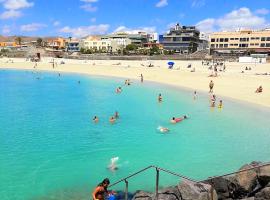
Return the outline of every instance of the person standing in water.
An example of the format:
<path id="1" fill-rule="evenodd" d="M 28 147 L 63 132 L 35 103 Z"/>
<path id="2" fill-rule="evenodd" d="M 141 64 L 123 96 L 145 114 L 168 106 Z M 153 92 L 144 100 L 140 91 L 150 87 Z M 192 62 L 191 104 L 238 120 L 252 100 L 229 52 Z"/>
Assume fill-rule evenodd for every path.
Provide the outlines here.
<path id="1" fill-rule="evenodd" d="M 219 102 L 218 108 L 221 108 L 219 109 L 223 108 L 223 101 L 221 99 Z"/>
<path id="2" fill-rule="evenodd" d="M 101 183 L 97 185 L 97 186 L 94 190 L 92 194 L 92 196 L 93 200 L 103 200 L 107 199 L 107 198 L 109 195 L 110 194 L 107 189 L 110 183 L 110 180 L 107 178 L 105 178 Z"/>
<path id="3" fill-rule="evenodd" d="M 213 93 L 214 82 L 211 80 L 209 84 L 209 93 Z"/>
<path id="4" fill-rule="evenodd" d="M 158 101 L 160 104 L 163 100 L 162 95 L 160 93 L 158 97 Z"/>
<path id="5" fill-rule="evenodd" d="M 143 75 L 142 73 L 141 75 L 141 82 L 142 84 L 144 80 Z"/>
<path id="6" fill-rule="evenodd" d="M 116 111 L 114 117 L 115 119 L 119 119 L 119 115 L 118 111 Z"/>
<path id="7" fill-rule="evenodd" d="M 197 98 L 197 91 L 194 91 L 193 98 L 193 100 L 196 100 Z"/>

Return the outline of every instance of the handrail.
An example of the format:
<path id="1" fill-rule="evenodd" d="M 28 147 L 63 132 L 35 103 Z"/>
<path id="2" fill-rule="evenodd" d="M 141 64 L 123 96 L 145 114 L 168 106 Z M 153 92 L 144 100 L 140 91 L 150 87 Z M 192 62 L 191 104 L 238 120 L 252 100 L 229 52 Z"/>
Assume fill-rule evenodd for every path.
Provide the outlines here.
<path id="1" fill-rule="evenodd" d="M 150 168 L 152 168 L 152 166 L 149 166 L 132 174 L 126 177 L 121 179 L 114 183 L 109 185 L 109 187 L 113 187 L 113 186 L 118 184 L 119 183 L 124 181 L 132 177 L 145 171 L 149 169 Z"/>
<path id="2" fill-rule="evenodd" d="M 151 165 L 147 167 L 132 174 L 126 177 L 121 179 L 114 183 L 109 185 L 109 187 L 112 187 L 120 183 L 121 182 L 122 182 L 129 179 L 130 178 L 137 175 L 138 174 L 139 174 L 151 168 L 153 168 L 157 169 L 161 171 L 163 171 L 172 175 L 188 180 L 195 183 L 199 183 L 198 182 L 187 177 L 183 175 L 175 173 L 176 172 L 172 172 L 166 169 L 161 168 L 153 165 Z"/>

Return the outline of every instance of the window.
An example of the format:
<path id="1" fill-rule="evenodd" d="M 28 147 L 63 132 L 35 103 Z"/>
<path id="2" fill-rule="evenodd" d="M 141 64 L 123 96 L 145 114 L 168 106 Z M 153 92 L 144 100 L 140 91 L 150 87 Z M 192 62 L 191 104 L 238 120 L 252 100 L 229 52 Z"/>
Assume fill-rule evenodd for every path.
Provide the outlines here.
<path id="1" fill-rule="evenodd" d="M 216 42 L 219 42 L 219 39 L 217 39 Z"/>
<path id="2" fill-rule="evenodd" d="M 216 48 L 218 48 L 218 44 L 216 44 Z"/>
<path id="3" fill-rule="evenodd" d="M 259 43 L 255 43 L 255 46 L 259 46 Z"/>
<path id="4" fill-rule="evenodd" d="M 265 43 L 261 43 L 260 47 L 265 47 L 266 46 Z"/>
<path id="5" fill-rule="evenodd" d="M 228 46 L 228 44 L 224 44 L 224 48 L 227 48 Z"/>
<path id="6" fill-rule="evenodd" d="M 230 44 L 230 46 L 234 46 L 234 44 Z"/>
<path id="7" fill-rule="evenodd" d="M 234 46 L 240 46 L 238 44 L 234 44 Z"/>
<path id="8" fill-rule="evenodd" d="M 257 38 L 251 37 L 251 40 L 255 40 Z"/>
<path id="9" fill-rule="evenodd" d="M 260 38 L 258 37 L 256 37 L 256 40 L 260 40 Z"/>
<path id="10" fill-rule="evenodd" d="M 243 42 L 249 41 L 249 38 L 240 38 L 240 41 Z"/>
<path id="11" fill-rule="evenodd" d="M 214 48 L 216 46 L 213 44 L 211 44 L 211 48 Z"/>
<path id="12" fill-rule="evenodd" d="M 224 38 L 220 38 L 220 42 L 224 42 Z"/>
<path id="13" fill-rule="evenodd" d="M 266 41 L 270 41 L 270 37 L 268 37 L 267 36 Z"/>
<path id="14" fill-rule="evenodd" d="M 234 40 L 234 38 L 230 38 L 230 40 Z"/>
<path id="15" fill-rule="evenodd" d="M 266 41 L 266 39 L 267 38 L 263 37 L 262 36 L 261 41 Z"/>
<path id="16" fill-rule="evenodd" d="M 248 44 L 239 44 L 239 47 L 245 48 L 248 47 Z"/>
<path id="17" fill-rule="evenodd" d="M 235 38 L 235 40 L 239 40 L 239 38 Z"/>
<path id="18" fill-rule="evenodd" d="M 270 43 L 266 43 L 266 47 L 270 47 Z"/>
<path id="19" fill-rule="evenodd" d="M 211 42 L 215 42 L 215 39 L 211 39 Z"/>
<path id="20" fill-rule="evenodd" d="M 252 44 L 251 42 L 250 46 L 254 46 L 253 42 Z"/>
<path id="21" fill-rule="evenodd" d="M 222 48 L 223 48 L 223 44 L 220 44 L 219 47 Z"/>
<path id="22" fill-rule="evenodd" d="M 225 42 L 228 42 L 228 38 L 225 38 Z"/>

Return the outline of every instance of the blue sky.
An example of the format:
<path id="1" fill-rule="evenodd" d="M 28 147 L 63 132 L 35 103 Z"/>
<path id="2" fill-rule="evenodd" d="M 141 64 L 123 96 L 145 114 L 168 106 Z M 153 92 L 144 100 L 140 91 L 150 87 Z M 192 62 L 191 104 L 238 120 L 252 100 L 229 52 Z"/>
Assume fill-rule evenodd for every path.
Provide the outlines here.
<path id="1" fill-rule="evenodd" d="M 164 33 L 173 24 L 177 22 L 183 25 L 197 25 L 199 29 L 205 32 L 210 32 L 222 30 L 231 30 L 239 28 L 249 28 L 258 29 L 270 27 L 270 0 L 167 0 L 53 0 L 0 0 L 0 30 L 2 35 L 15 35 L 66 36 L 80 37 L 92 34 L 100 34 L 109 33 L 117 31 L 126 31 L 133 32 L 139 30 L 144 30 L 152 32 Z"/>

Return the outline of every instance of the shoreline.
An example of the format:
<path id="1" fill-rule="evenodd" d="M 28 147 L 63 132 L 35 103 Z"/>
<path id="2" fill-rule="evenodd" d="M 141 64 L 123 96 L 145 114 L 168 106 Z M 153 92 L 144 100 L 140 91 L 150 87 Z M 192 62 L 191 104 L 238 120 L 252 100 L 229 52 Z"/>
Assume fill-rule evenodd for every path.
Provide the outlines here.
<path id="1" fill-rule="evenodd" d="M 151 61 L 162 66 L 152 68 L 139 66 L 139 63 L 146 62 L 150 61 L 108 61 L 107 60 L 99 61 L 89 61 L 84 64 L 82 60 L 74 61 L 65 60 L 65 65 L 59 65 L 53 69 L 52 64 L 48 62 L 48 60 L 38 63 L 38 66 L 35 70 L 33 67 L 34 63 L 25 61 L 18 59 L 12 59 L 16 61 L 12 63 L 5 63 L 2 58 L 0 61 L 0 69 L 15 70 L 20 70 L 41 71 L 59 73 L 66 73 L 93 76 L 98 76 L 106 78 L 119 78 L 136 80 L 140 81 L 140 74 L 142 73 L 144 77 L 144 81 L 156 84 L 161 84 L 168 87 L 178 88 L 189 91 L 196 91 L 208 95 L 208 85 L 211 79 L 215 82 L 214 90 L 214 94 L 222 98 L 227 98 L 233 101 L 239 101 L 244 103 L 253 104 L 255 107 L 260 106 L 270 108 L 270 81 L 270 75 L 264 76 L 253 75 L 256 73 L 264 73 L 267 69 L 270 73 L 270 64 L 263 64 L 263 68 L 259 64 L 252 74 L 242 74 L 239 72 L 241 69 L 240 65 L 249 66 L 253 66 L 250 64 L 230 63 L 226 64 L 227 72 L 223 73 L 218 77 L 208 77 L 209 71 L 203 66 L 199 66 L 199 61 L 193 61 L 192 64 L 196 66 L 196 72 L 192 73 L 183 67 L 179 70 L 168 70 L 166 66 L 166 61 Z M 254 90 L 260 85 L 262 85 L 264 89 L 263 93 L 257 94 Z M 191 61 L 176 61 L 176 65 L 183 65 L 189 63 Z M 123 63 L 126 65 L 117 65 L 113 62 Z M 90 64 L 98 62 L 98 64 L 92 65 Z"/>

